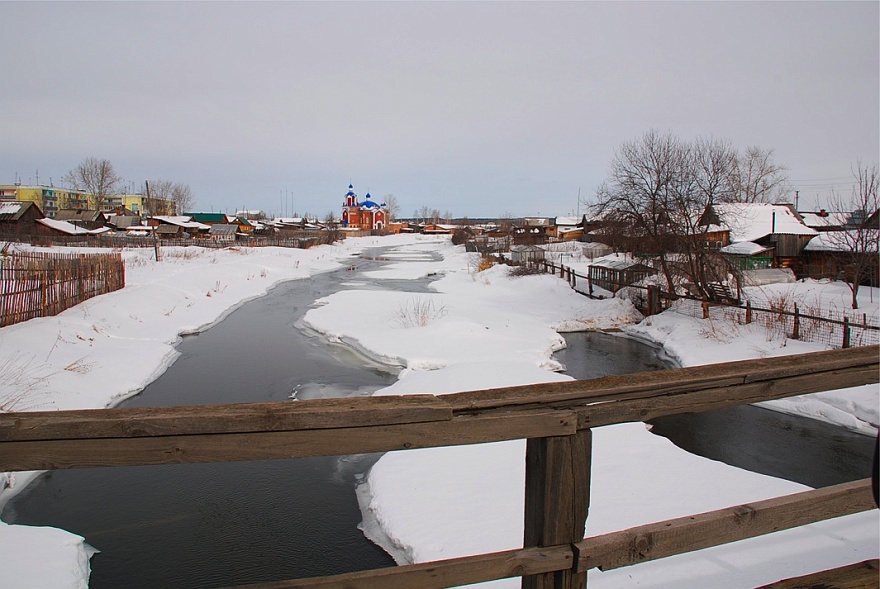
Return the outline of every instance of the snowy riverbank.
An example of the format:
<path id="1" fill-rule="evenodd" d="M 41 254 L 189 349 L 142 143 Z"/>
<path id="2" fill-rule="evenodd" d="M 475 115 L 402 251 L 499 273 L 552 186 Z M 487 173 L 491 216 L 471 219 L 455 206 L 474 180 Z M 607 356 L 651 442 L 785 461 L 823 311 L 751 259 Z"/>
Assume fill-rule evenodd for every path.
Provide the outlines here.
<path id="1" fill-rule="evenodd" d="M 761 332 L 733 334 L 729 340 L 706 338 L 698 321 L 675 313 L 636 324 L 632 309 L 618 300 L 594 301 L 573 293 L 564 282 L 548 275 L 511 278 L 503 266 L 476 274 L 465 257 L 458 265 L 445 261 L 445 276 L 431 285 L 437 294 L 420 300 L 436 311 L 418 325 L 386 321 L 407 308 L 403 293 L 350 292 L 329 296 L 303 320 L 313 329 L 339 340 L 355 342 L 362 352 L 407 366 L 394 385 L 376 394 L 447 393 L 466 390 L 551 381 L 569 378 L 546 370 L 555 368 L 549 354 L 560 345 L 557 330 L 621 328 L 635 337 L 664 344 L 675 359 L 686 365 L 815 351 L 822 347 L 769 338 Z M 388 453 L 373 467 L 360 494 L 367 521 L 367 535 L 388 544 L 399 562 L 421 562 L 518 547 L 522 537 L 524 441 Z M 593 473 L 588 534 L 597 534 L 663 519 L 805 490 L 802 485 L 744 471 L 682 452 L 666 440 L 650 434 L 641 423 L 599 428 L 594 433 Z M 750 587 L 823 568 L 837 566 L 877 556 L 877 512 L 871 512 L 613 572 L 591 572 L 590 586 L 712 587 Z M 801 399 L 787 409 L 838 422 L 863 432 L 876 432 L 877 386 Z M 355 301 L 372 313 L 357 324 L 344 321 L 342 310 Z M 519 587 L 518 579 L 493 582 L 497 587 Z M 831 411 L 849 403 L 853 413 Z M 462 254 L 446 250 L 447 260 L 461 258 Z"/>
<path id="2" fill-rule="evenodd" d="M 152 250 L 127 251 L 127 288 L 96 298 L 56 316 L 0 329 L 0 363 L 22 368 L 20 380 L 4 385 L 4 395 L 22 393 L 17 410 L 105 407 L 139 391 L 173 362 L 179 335 L 206 329 L 244 301 L 262 294 L 275 284 L 348 265 L 359 250 L 376 245 L 400 247 L 385 257 L 396 261 L 371 276 L 392 279 L 437 276 L 428 295 L 395 291 L 349 290 L 325 298 L 303 318 L 306 326 L 380 361 L 406 366 L 396 384 L 377 394 L 442 393 L 566 379 L 550 355 L 563 344 L 559 331 L 618 328 L 662 344 L 683 365 L 812 351 L 821 347 L 770 339 L 765 333 L 738 333 L 728 341 L 707 337 L 697 320 L 670 314 L 643 321 L 628 303 L 617 300 L 594 301 L 573 293 L 563 281 L 548 275 L 511 278 L 503 266 L 478 273 L 471 257 L 442 237 L 400 236 L 346 240 L 343 244 L 304 250 L 232 250 L 168 249 L 162 262 L 151 261 Z M 389 453 L 369 473 L 365 508 L 404 561 L 415 562 L 515 547 L 521 544 L 524 441 L 474 446 Z M 651 521 L 802 490 L 803 486 L 740 470 L 686 454 L 636 423 L 596 429 L 592 508 L 587 533 L 595 534 Z M 613 588 L 621 579 L 654 587 L 753 586 L 796 574 L 878 557 L 877 511 L 610 573 L 591 574 L 591 584 Z M 87 550 L 75 535 L 46 531 L 42 544 L 19 551 L 19 527 L 0 523 L 0 568 L 21 587 L 85 587 Z M 793 401 L 788 409 L 839 422 L 860 431 L 873 431 L 877 423 L 878 387 Z M 57 574 L 44 565 L 49 560 L 77 576 Z M 346 309 L 368 309 L 353 323 Z M 16 474 L 13 491 L 24 485 L 28 475 Z M 495 582 L 497 586 L 518 586 L 518 581 Z M 428 252 L 440 252 L 442 260 L 434 262 Z M 12 491 L 0 490 L 0 505 Z"/>
<path id="3" fill-rule="evenodd" d="M 126 288 L 92 299 L 53 317 L 36 319 L 0 329 L 0 406 L 12 411 L 99 408 L 111 406 L 135 394 L 159 376 L 177 357 L 176 345 L 183 335 L 207 330 L 244 302 L 263 295 L 280 282 L 300 279 L 349 265 L 361 250 L 375 245 L 390 246 L 418 241 L 435 241 L 439 238 L 403 237 L 349 239 L 342 243 L 305 250 L 284 248 L 234 249 L 162 248 L 160 262 L 155 262 L 153 248 L 123 250 L 126 267 Z M 59 530 L 8 525 L 0 521 L 0 568 L 3 580 L 14 580 L 16 589 L 78 588 L 87 586 L 89 549 L 81 537 Z M 20 472 L 0 474 L 0 507 L 39 473 Z M 77 247 L 78 254 L 89 251 Z"/>

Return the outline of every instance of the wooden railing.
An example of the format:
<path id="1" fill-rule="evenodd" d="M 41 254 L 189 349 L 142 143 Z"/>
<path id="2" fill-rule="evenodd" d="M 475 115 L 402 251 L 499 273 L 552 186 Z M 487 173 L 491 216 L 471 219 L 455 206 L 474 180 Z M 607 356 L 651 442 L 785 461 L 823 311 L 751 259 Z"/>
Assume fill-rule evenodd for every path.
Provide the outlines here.
<path id="1" fill-rule="evenodd" d="M 0 414 L 0 471 L 249 460 L 338 455 L 527 439 L 523 549 L 334 576 L 251 585 L 262 589 L 288 587 L 447 587 L 518 576 L 526 588 L 584 587 L 589 568 L 613 569 L 875 508 L 869 479 L 632 528 L 584 539 L 589 502 L 592 428 L 680 413 L 705 411 L 796 395 L 879 382 L 877 346 L 577 381 L 531 385 L 437 396 L 372 397 L 247 404 L 14 413 Z M 846 587 L 876 586 L 876 561 L 818 573 L 818 578 L 853 577 L 868 581 Z"/>

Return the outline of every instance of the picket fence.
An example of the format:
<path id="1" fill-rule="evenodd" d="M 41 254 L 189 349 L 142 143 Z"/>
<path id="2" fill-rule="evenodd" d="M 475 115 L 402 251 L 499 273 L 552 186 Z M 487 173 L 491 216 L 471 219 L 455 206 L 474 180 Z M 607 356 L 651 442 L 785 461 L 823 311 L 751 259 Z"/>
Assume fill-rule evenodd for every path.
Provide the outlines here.
<path id="1" fill-rule="evenodd" d="M 82 254 L 72 254 L 29 252 L 0 256 L 0 327 L 11 325 L 37 317 L 53 316 L 92 297 L 122 289 L 125 284 L 125 267 L 120 253 Z"/>

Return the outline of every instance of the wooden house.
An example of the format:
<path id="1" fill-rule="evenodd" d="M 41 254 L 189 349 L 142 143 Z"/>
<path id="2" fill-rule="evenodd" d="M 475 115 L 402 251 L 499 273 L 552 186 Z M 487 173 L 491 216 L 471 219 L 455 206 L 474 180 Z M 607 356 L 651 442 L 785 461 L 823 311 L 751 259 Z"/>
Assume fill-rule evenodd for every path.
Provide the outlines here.
<path id="1" fill-rule="evenodd" d="M 7 202 L 0 202 L 0 236 L 16 237 L 30 235 L 38 232 L 35 229 L 35 221 L 44 218 L 45 216 L 40 208 L 36 203 L 29 201 L 15 201 Z"/>
<path id="2" fill-rule="evenodd" d="M 801 255 L 805 247 L 819 232 L 807 226 L 791 205 L 776 205 L 764 203 L 723 203 L 710 206 L 704 213 L 700 221 L 700 226 L 707 229 L 706 234 L 723 234 L 726 229 L 730 244 L 751 243 L 762 248 L 772 256 L 774 267 L 795 267 L 799 265 Z M 719 244 L 725 242 L 721 237 Z"/>
<path id="3" fill-rule="evenodd" d="M 107 222 L 107 216 L 103 211 L 84 209 L 59 209 L 56 213 L 54 219 L 61 221 L 65 221 L 83 228 L 89 230 L 97 229 L 105 226 Z"/>
<path id="4" fill-rule="evenodd" d="M 231 243 L 235 241 L 238 229 L 238 225 L 234 224 L 212 224 L 207 235 L 210 240 Z"/>

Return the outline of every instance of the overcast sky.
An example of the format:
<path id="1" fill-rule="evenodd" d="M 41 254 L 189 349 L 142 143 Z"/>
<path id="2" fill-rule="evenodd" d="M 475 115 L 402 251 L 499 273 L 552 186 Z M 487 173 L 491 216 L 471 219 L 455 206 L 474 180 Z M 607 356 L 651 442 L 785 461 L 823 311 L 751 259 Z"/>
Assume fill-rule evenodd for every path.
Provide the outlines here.
<path id="1" fill-rule="evenodd" d="M 802 209 L 810 209 L 833 188 L 849 194 L 853 163 L 880 161 L 880 54 L 878 2 L 570 2 L 564 3 L 392 2 L 53 3 L 0 1 L 0 184 L 15 182 L 63 185 L 61 178 L 87 156 L 108 159 L 135 190 L 147 179 L 163 178 L 190 184 L 199 210 L 232 212 L 243 207 L 278 214 L 339 212 L 349 181 L 361 197 L 368 191 L 377 200 L 394 193 L 405 217 L 424 206 L 457 216 L 554 216 L 578 213 L 578 193 L 589 199 L 604 178 L 616 147 L 653 128 L 685 139 L 714 136 L 741 148 L 753 145 L 774 150 L 776 162 L 787 167 Z"/>

